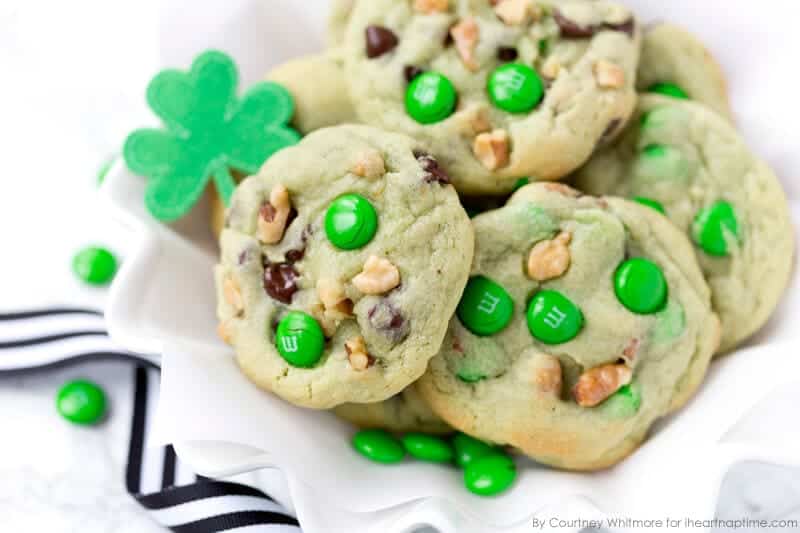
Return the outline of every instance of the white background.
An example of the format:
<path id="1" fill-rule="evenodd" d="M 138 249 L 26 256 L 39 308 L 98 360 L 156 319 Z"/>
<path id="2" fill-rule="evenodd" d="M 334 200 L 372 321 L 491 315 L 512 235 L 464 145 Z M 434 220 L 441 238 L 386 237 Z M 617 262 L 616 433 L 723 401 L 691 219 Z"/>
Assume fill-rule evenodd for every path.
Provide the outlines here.
<path id="1" fill-rule="evenodd" d="M 159 2 L 152 0 L 0 0 L 0 180 L 0 243 L 0 310 L 57 303 L 102 305 L 104 290 L 88 290 L 73 279 L 69 264 L 73 252 L 86 243 L 102 243 L 123 255 L 125 246 L 96 201 L 95 174 L 103 162 L 116 153 L 126 134 L 148 116 L 143 97 L 145 86 L 159 64 Z M 126 365 L 111 364 L 21 379 L 0 379 L 0 532 L 142 532 L 159 531 L 124 493 L 122 475 L 128 425 L 130 371 Z M 797 18 L 772 17 L 772 8 L 796 0 L 765 0 L 761 2 L 706 0 L 705 6 L 723 7 L 716 14 L 722 22 L 730 10 L 747 9 L 762 39 L 784 40 L 783 57 L 759 58 L 758 42 L 740 43 L 734 47 L 714 50 L 740 84 L 732 88 L 734 104 L 743 83 L 763 94 L 764 108 L 739 115 L 739 123 L 749 139 L 770 162 L 798 170 L 798 104 Z M 734 481 L 725 488 L 720 512 L 726 516 L 789 514 L 800 517 L 800 474 L 770 469 L 758 471 L 751 469 L 737 472 Z M 59 420 L 52 405 L 55 391 L 64 380 L 83 374 L 100 381 L 112 397 L 112 419 L 101 429 L 76 429 Z M 299 50 L 317 45 L 320 36 L 304 34 L 301 29 L 269 28 L 285 39 L 295 39 Z M 714 19 L 705 9 L 706 16 L 681 21 L 701 34 L 718 31 Z M 175 59 L 193 55 L 206 39 L 200 34 L 173 50 Z M 797 174 L 782 177 L 796 191 Z M 773 76 L 775 67 L 796 72 Z M 664 4 L 664 18 L 670 18 L 670 3 Z M 754 122 L 775 127 L 747 127 Z M 748 64 L 748 73 L 736 70 Z"/>

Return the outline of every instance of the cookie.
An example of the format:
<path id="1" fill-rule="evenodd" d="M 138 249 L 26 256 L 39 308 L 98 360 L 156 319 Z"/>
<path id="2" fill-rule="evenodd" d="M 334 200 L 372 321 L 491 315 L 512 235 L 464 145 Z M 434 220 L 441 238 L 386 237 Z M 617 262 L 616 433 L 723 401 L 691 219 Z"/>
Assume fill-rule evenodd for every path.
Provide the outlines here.
<path id="1" fill-rule="evenodd" d="M 345 71 L 355 109 L 361 122 L 408 134 L 419 141 L 450 170 L 456 189 L 466 195 L 510 193 L 519 178 L 532 177 L 539 180 L 559 179 L 586 161 L 597 145 L 624 125 L 635 104 L 635 78 L 640 46 L 639 26 L 628 9 L 606 0 L 503 0 L 497 3 L 486 0 L 355 0 L 345 36 Z"/>
<path id="2" fill-rule="evenodd" d="M 732 122 L 733 116 L 728 96 L 727 83 L 723 70 L 712 54 L 700 40 L 685 30 L 672 24 L 662 23 L 649 28 L 643 33 L 642 54 L 637 77 L 637 87 L 640 92 L 655 92 L 678 98 L 690 99 L 708 106 Z"/>
<path id="3" fill-rule="evenodd" d="M 299 406 L 324 409 L 350 402 L 363 403 L 382 401 L 400 392 L 424 373 L 428 360 L 436 354 L 467 278 L 474 240 L 472 227 L 443 168 L 412 139 L 363 126 L 343 126 L 320 130 L 270 158 L 257 175 L 244 180 L 236 189 L 221 238 L 221 262 L 215 269 L 221 337 L 235 347 L 239 367 L 252 382 Z"/>
<path id="4" fill-rule="evenodd" d="M 470 279 L 439 354 L 430 361 L 429 369 L 417 384 L 420 392 L 436 413 L 456 429 L 483 440 L 514 446 L 539 462 L 565 469 L 592 470 L 611 466 L 633 451 L 646 435 L 653 422 L 684 404 L 701 382 L 718 341 L 718 321 L 710 306 L 710 295 L 687 238 L 666 219 L 648 208 L 620 198 L 583 196 L 563 184 L 536 184 L 519 189 L 504 207 L 473 218 L 477 238 Z"/>
<path id="5" fill-rule="evenodd" d="M 776 306 L 788 282 L 793 261 L 794 245 L 793 231 L 785 195 L 777 178 L 767 165 L 751 153 L 737 133 L 727 121 L 706 107 L 692 102 L 653 95 L 641 97 L 635 120 L 616 145 L 600 151 L 576 176 L 575 182 L 579 188 L 593 194 L 612 194 L 641 199 L 662 210 L 677 227 L 691 237 L 703 272 L 712 290 L 714 307 L 722 322 L 721 352 L 730 350 L 745 340 L 765 323 Z"/>
<path id="6" fill-rule="evenodd" d="M 446 434 L 454 431 L 434 413 L 412 385 L 396 395 L 382 402 L 367 404 L 346 404 L 336 407 L 333 411 L 337 416 L 362 428 L 370 428 L 384 429 L 394 432 L 418 432 L 432 434 Z"/>

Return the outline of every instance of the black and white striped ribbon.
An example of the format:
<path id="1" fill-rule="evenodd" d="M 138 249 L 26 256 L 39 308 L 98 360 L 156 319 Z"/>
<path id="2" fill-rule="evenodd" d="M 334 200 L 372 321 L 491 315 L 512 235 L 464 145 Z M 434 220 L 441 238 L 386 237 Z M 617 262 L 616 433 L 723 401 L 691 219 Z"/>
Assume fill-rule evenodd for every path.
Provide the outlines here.
<path id="1" fill-rule="evenodd" d="M 92 310 L 73 308 L 53 308 L 41 310 L 0 314 L 0 375 L 25 373 L 94 360 L 122 360 L 134 362 L 133 383 L 134 397 L 125 481 L 127 490 L 156 522 L 177 533 L 208 533 L 224 531 L 255 533 L 301 533 L 296 519 L 264 492 L 248 485 L 215 480 L 197 476 L 178 460 L 172 446 L 156 449 L 144 447 L 158 394 L 159 356 L 138 354 L 121 349 L 108 338 L 102 313 Z"/>

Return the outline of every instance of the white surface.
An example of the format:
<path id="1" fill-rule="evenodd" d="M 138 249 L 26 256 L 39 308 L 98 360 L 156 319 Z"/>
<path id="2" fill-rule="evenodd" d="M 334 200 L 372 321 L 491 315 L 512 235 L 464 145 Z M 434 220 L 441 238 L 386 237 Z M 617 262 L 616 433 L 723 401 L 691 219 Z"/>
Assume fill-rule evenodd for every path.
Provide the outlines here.
<path id="1" fill-rule="evenodd" d="M 63 2 L 58 0 L 3 0 L 0 4 L 0 61 L 4 72 L 0 90 L 0 142 L 3 147 L 4 194 L 0 195 L 0 224 L 4 251 L 0 283 L 0 309 L 59 303 L 102 305 L 106 291 L 86 289 L 73 280 L 68 265 L 73 252 L 82 244 L 101 241 L 123 254 L 131 243 L 95 206 L 94 173 L 107 156 L 117 150 L 126 132 L 148 119 L 142 94 L 158 62 L 158 2 L 149 0 Z M 3 422 L 0 443 L 0 531 L 19 532 L 58 532 L 149 533 L 157 530 L 125 495 L 121 481 L 131 395 L 128 365 L 103 365 L 56 372 L 24 379 L 0 379 L 0 418 Z M 746 135 L 771 162 L 789 170 L 785 178 L 793 183 L 798 170 L 796 148 L 796 69 L 784 67 L 797 63 L 796 2 L 776 0 L 755 5 L 740 0 L 724 2 L 724 12 L 715 12 L 723 0 L 700 3 L 678 0 L 649 7 L 686 24 L 718 43 L 714 47 L 728 70 L 736 75 L 733 94 Z M 750 468 L 734 472 L 732 484 L 724 488 L 720 516 L 786 516 L 800 502 L 800 471 Z M 82 430 L 63 424 L 55 415 L 52 396 L 63 381 L 79 375 L 97 380 L 112 394 L 113 416 L 101 430 Z M 218 32 L 198 31 L 198 21 L 189 17 L 178 40 L 186 45 L 175 53 L 175 66 L 216 39 L 228 40 L 238 34 L 238 26 L 230 24 L 227 38 Z M 291 46 L 311 47 L 319 40 L 294 22 L 284 28 L 284 41 Z M 270 9 L 259 11 L 279 30 L 280 10 L 300 9 L 300 4 L 262 0 Z M 745 112 L 739 104 L 744 86 L 761 95 L 760 107 Z M 270 37 L 250 30 L 237 43 L 245 51 L 252 39 Z M 310 502 L 304 502 L 304 514 L 319 521 Z M 216 9 L 234 2 L 195 2 Z M 249 75 L 253 80 L 259 65 L 252 64 Z M 34 198 L 35 209 L 19 198 Z M 320 0 L 301 5 L 318 6 Z"/>

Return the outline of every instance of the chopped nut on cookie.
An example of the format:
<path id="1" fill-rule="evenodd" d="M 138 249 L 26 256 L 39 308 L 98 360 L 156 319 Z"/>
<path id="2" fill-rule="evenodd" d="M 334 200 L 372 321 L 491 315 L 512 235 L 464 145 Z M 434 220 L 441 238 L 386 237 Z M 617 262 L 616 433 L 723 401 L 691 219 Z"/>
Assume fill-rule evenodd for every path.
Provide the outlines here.
<path id="1" fill-rule="evenodd" d="M 535 368 L 533 378 L 533 383 L 542 393 L 553 393 L 557 395 L 561 393 L 563 379 L 560 361 L 557 357 L 547 354 L 538 354 L 534 360 Z"/>
<path id="2" fill-rule="evenodd" d="M 234 310 L 237 315 L 241 315 L 244 309 L 244 304 L 240 288 L 236 280 L 231 277 L 227 277 L 223 283 L 223 292 L 225 300 Z"/>
<path id="3" fill-rule="evenodd" d="M 570 232 L 562 232 L 552 240 L 541 241 L 534 246 L 528 256 L 527 271 L 529 277 L 536 281 L 544 281 L 556 278 L 561 276 L 568 270 L 570 263 L 570 255 L 569 246 L 572 236 Z"/>
<path id="4" fill-rule="evenodd" d="M 478 42 L 479 36 L 479 28 L 474 18 L 470 17 L 462 20 L 450 29 L 450 33 L 454 41 L 457 50 L 464 64 L 469 70 L 473 71 L 477 70 L 479 66 L 474 56 L 474 52 Z"/>
<path id="5" fill-rule="evenodd" d="M 369 151 L 359 155 L 354 165 L 351 170 L 355 175 L 369 179 L 376 179 L 386 174 L 384 159 L 380 153 L 376 151 Z"/>
<path id="6" fill-rule="evenodd" d="M 292 207 L 290 202 L 288 190 L 281 184 L 277 184 L 273 188 L 270 194 L 269 202 L 263 204 L 259 212 L 258 221 L 257 235 L 260 241 L 266 244 L 276 244 L 282 240 L 291 211 Z"/>
<path id="7" fill-rule="evenodd" d="M 494 3 L 494 10 L 498 17 L 507 25 L 521 25 L 537 19 L 541 16 L 541 12 L 539 8 L 533 4 L 532 0 L 501 0 Z"/>
<path id="8" fill-rule="evenodd" d="M 431 14 L 439 12 L 444 12 L 448 10 L 449 0 L 414 0 L 414 10 L 427 14 Z"/>
<path id="9" fill-rule="evenodd" d="M 554 182 L 547 182 L 542 185 L 545 189 L 553 192 L 557 192 L 565 196 L 577 198 L 583 194 L 580 191 L 562 183 Z"/>
<path id="10" fill-rule="evenodd" d="M 353 301 L 346 297 L 343 285 L 338 281 L 327 278 L 322 278 L 317 283 L 317 292 L 320 302 L 312 307 L 312 313 L 319 322 L 326 336 L 330 338 L 335 334 L 336 330 L 342 321 L 347 318 L 352 316 L 353 306 Z"/>
<path id="11" fill-rule="evenodd" d="M 610 364 L 590 369 L 582 374 L 573 389 L 573 395 L 577 403 L 583 407 L 593 407 L 603 402 L 623 386 L 629 384 L 632 379 L 632 370 L 625 365 L 615 364 Z"/>
<path id="12" fill-rule="evenodd" d="M 396 266 L 386 259 L 375 256 L 370 256 L 365 263 L 362 272 L 353 278 L 352 282 L 355 287 L 364 294 L 372 295 L 383 294 L 397 287 L 400 283 L 400 274 Z"/>
<path id="13" fill-rule="evenodd" d="M 217 333 L 220 339 L 227 344 L 232 344 L 233 340 L 233 334 L 230 325 L 228 321 L 221 321 L 217 327 Z"/>
<path id="14" fill-rule="evenodd" d="M 373 365 L 375 360 L 367 351 L 365 341 L 362 336 L 357 336 L 345 342 L 345 347 L 351 367 L 357 371 L 363 371 Z"/>
<path id="15" fill-rule="evenodd" d="M 541 68 L 541 74 L 546 78 L 550 80 L 555 80 L 558 76 L 561 71 L 562 67 L 561 62 L 554 56 L 550 56 L 544 63 Z"/>
<path id="16" fill-rule="evenodd" d="M 598 86 L 602 88 L 614 88 L 616 89 L 624 87 L 625 83 L 625 72 L 620 66 L 612 62 L 605 60 L 599 60 L 594 65 L 593 69 L 595 78 Z"/>
<path id="17" fill-rule="evenodd" d="M 499 129 L 488 133 L 483 133 L 476 136 L 473 146 L 473 151 L 477 159 L 489 170 L 496 170 L 507 165 L 509 161 L 509 156 L 510 150 L 508 133 L 504 130 Z"/>

